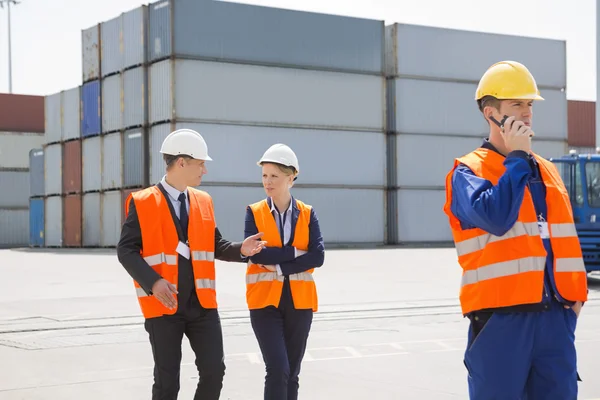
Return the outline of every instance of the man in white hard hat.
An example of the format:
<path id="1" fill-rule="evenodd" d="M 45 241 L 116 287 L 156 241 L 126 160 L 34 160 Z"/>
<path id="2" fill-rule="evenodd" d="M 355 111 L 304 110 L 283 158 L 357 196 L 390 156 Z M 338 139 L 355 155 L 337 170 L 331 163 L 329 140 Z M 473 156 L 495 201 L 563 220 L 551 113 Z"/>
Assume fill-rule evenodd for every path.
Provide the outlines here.
<path id="1" fill-rule="evenodd" d="M 262 233 L 254 235 L 239 243 L 232 243 L 222 238 L 215 222 L 212 198 L 207 193 L 193 188 L 200 185 L 202 176 L 207 173 L 205 162 L 212 160 L 208 155 L 206 143 L 200 134 L 190 129 L 181 129 L 173 132 L 164 140 L 160 151 L 166 163 L 166 174 L 158 184 L 131 194 L 125 202 L 126 218 L 117 249 L 118 259 L 133 279 L 140 307 L 145 319 L 145 328 L 149 335 L 155 365 L 152 400 L 176 399 L 180 388 L 181 339 L 186 335 L 195 354 L 199 378 L 195 399 L 211 400 L 219 398 L 225 370 L 222 332 L 217 307 L 215 284 L 215 259 L 233 262 L 244 262 L 245 258 L 259 253 L 267 244 L 260 240 Z"/>

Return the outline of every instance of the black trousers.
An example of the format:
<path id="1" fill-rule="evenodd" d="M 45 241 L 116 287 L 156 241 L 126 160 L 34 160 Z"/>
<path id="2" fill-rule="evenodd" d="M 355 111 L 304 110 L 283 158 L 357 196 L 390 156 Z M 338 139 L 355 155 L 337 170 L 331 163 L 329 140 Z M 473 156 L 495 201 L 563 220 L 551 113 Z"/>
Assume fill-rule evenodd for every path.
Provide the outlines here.
<path id="1" fill-rule="evenodd" d="M 262 309 L 250 310 L 251 323 L 266 365 L 266 374 L 264 390 L 264 400 L 294 400 L 298 399 L 299 381 L 299 375 L 313 318 L 313 309 L 305 309 L 299 310 L 294 308 L 288 279 L 286 278 L 279 307 L 270 306 Z"/>

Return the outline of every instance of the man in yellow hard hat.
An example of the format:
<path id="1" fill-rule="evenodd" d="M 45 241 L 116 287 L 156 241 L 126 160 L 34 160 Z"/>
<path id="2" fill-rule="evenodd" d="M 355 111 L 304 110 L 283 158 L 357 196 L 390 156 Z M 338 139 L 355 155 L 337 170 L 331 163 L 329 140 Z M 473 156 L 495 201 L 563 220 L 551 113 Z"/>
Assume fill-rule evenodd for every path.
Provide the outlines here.
<path id="1" fill-rule="evenodd" d="M 587 299 L 587 277 L 567 191 L 554 165 L 531 151 L 533 102 L 543 100 L 533 76 L 523 64 L 512 61 L 504 61 L 492 65 L 481 78 L 476 93 L 476 99 L 479 109 L 489 124 L 489 136 L 478 149 L 455 160 L 446 180 L 446 203 L 443 209 L 448 216 L 458 256 L 458 261 L 463 270 L 460 293 L 462 313 L 470 319 L 468 342 L 464 360 L 468 373 L 469 394 L 472 399 L 517 399 L 540 400 L 577 398 L 578 378 L 574 334 L 581 307 Z"/>

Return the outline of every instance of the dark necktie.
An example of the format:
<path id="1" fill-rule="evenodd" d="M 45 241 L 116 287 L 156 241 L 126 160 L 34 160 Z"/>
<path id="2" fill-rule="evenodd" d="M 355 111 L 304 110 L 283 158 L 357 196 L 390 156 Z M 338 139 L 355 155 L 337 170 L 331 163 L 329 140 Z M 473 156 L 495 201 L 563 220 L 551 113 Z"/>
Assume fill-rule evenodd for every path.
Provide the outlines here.
<path id="1" fill-rule="evenodd" d="M 185 237 L 187 238 L 188 224 L 188 219 L 189 219 L 186 206 L 186 197 L 185 193 L 181 193 L 178 198 L 178 199 L 180 203 L 180 216 L 179 218 L 182 229 Z"/>

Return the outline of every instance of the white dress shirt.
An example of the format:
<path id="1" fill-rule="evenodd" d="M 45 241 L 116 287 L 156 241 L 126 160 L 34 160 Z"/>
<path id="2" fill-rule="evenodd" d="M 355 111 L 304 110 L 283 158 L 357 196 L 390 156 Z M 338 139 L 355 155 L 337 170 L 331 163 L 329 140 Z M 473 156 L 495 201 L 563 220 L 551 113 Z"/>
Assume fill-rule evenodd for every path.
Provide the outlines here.
<path id="1" fill-rule="evenodd" d="M 278 229 L 281 234 L 283 228 L 283 236 L 284 240 L 281 246 L 285 246 L 289 241 L 291 236 L 292 216 L 292 209 L 293 199 L 290 203 L 288 208 L 284 213 L 280 213 L 275 206 L 274 202 L 272 198 L 270 198 L 271 204 L 271 212 L 274 216 Z M 283 275 L 279 264 L 276 265 L 278 275 Z"/>
<path id="2" fill-rule="evenodd" d="M 189 216 L 189 198 L 186 190 L 185 192 L 181 192 L 167 183 L 166 180 L 166 175 L 162 177 L 161 183 L 169 195 L 169 199 L 172 204 L 177 217 L 180 218 L 180 202 L 178 199 L 181 193 L 184 193 L 186 197 L 186 209 Z"/>

